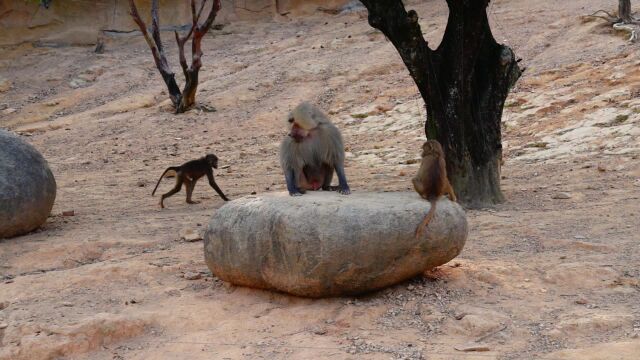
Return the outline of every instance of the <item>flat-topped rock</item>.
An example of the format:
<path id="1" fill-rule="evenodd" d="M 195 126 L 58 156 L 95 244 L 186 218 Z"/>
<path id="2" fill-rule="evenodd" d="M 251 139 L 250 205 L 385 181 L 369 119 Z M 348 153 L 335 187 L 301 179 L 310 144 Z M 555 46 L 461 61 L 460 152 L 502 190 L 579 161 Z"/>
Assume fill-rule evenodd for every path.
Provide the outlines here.
<path id="1" fill-rule="evenodd" d="M 383 288 L 398 283 L 451 260 L 462 251 L 468 232 L 465 213 L 459 205 L 444 198 L 439 200 L 434 217 L 420 239 L 415 239 L 415 230 L 430 208 L 429 202 L 420 198 L 416 192 L 401 192 L 379 193 L 355 192 L 348 196 L 320 191 L 293 198 L 286 193 L 272 193 L 260 196 L 249 196 L 227 203 L 215 212 L 205 234 L 205 259 L 210 270 L 221 279 L 238 285 L 277 290 L 300 296 L 317 297 L 351 295 Z"/>
<path id="2" fill-rule="evenodd" d="M 56 184 L 52 173 L 46 161 L 36 149 L 16 135 L 4 130 L 0 130 L 0 239 L 24 234 L 37 228 L 45 222 L 51 211 L 56 195 Z"/>

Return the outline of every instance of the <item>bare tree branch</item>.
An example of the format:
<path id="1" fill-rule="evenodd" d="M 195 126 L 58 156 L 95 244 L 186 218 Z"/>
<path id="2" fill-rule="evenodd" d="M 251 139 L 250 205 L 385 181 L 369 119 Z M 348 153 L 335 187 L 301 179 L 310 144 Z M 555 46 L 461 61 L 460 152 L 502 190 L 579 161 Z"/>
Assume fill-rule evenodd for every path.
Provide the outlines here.
<path id="1" fill-rule="evenodd" d="M 138 26 L 151 50 L 154 61 L 168 89 L 170 99 L 175 106 L 181 102 L 181 92 L 175 80 L 175 75 L 171 70 L 165 56 L 160 39 L 158 17 L 158 7 L 157 0 L 154 0 L 152 4 L 152 30 L 153 38 L 149 33 L 146 25 L 140 16 L 134 0 L 129 0 L 130 9 L 130 13 L 134 21 Z"/>
<path id="2" fill-rule="evenodd" d="M 605 19 L 609 21 L 616 22 L 620 19 L 606 11 L 601 9 L 587 16 L 593 17 L 597 17 Z M 601 12 L 607 15 L 607 17 L 599 16 L 595 15 Z"/>
<path id="3" fill-rule="evenodd" d="M 181 38 L 178 33 L 179 32 L 175 31 L 175 36 L 178 47 L 179 57 L 179 62 L 183 71 L 185 78 L 187 78 L 188 74 L 188 65 L 185 57 L 184 50 L 184 46 L 186 42 L 188 39 L 188 37 Z M 191 32 L 191 30 L 188 35 L 190 36 Z"/>
<path id="4" fill-rule="evenodd" d="M 152 22 L 151 30 L 153 38 L 161 55 L 164 57 L 164 51 L 160 36 L 159 27 L 158 4 L 158 0 L 152 0 L 151 14 Z"/>

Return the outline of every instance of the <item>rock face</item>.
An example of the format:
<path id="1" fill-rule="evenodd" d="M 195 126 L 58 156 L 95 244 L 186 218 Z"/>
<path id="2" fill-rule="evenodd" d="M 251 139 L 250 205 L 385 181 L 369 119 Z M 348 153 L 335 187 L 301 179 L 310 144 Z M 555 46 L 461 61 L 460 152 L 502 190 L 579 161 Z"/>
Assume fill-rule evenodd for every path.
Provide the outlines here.
<path id="1" fill-rule="evenodd" d="M 429 203 L 413 192 L 383 193 L 356 193 L 346 196 L 331 192 L 309 192 L 301 197 L 292 197 L 284 193 L 245 197 L 228 203 L 219 209 L 211 220 L 205 236 L 205 259 L 210 270 L 221 279 L 243 286 L 278 290 L 301 296 L 312 297 L 338 296 L 356 294 L 383 288 L 415 276 L 426 270 L 445 263 L 456 257 L 462 251 L 468 232 L 467 221 L 463 210 L 459 205 L 443 198 L 438 202 L 436 214 L 420 239 L 415 239 L 415 229 L 429 210 Z"/>
<path id="2" fill-rule="evenodd" d="M 39 41 L 43 43 L 67 45 L 94 45 L 102 31 L 116 32 L 123 36 L 123 32 L 138 31 L 137 26 L 131 19 L 128 1 L 107 0 L 99 1 L 75 1 L 55 0 L 50 2 L 49 8 L 45 9 L 39 5 L 39 1 L 0 1 L 0 46 L 16 44 L 28 41 Z M 281 0 L 277 2 L 272 0 L 233 0 L 221 2 L 221 8 L 215 20 L 217 24 L 229 23 L 233 21 L 271 18 L 277 14 L 304 15 L 314 13 L 320 7 L 330 12 L 339 11 L 349 4 L 349 0 Z M 159 20 L 162 29 L 172 30 L 192 22 L 189 1 L 179 0 L 162 0 L 159 7 Z M 152 2 L 148 0 L 136 0 L 136 4 L 143 19 L 148 19 Z M 207 1 L 203 16 L 209 12 L 211 2 Z M 172 42 L 171 37 L 164 41 Z"/>
<path id="3" fill-rule="evenodd" d="M 52 208 L 56 194 L 56 184 L 52 173 L 46 161 L 36 149 L 15 135 L 0 129 L 0 238 L 10 237 L 23 234 L 35 229 L 45 222 Z"/>

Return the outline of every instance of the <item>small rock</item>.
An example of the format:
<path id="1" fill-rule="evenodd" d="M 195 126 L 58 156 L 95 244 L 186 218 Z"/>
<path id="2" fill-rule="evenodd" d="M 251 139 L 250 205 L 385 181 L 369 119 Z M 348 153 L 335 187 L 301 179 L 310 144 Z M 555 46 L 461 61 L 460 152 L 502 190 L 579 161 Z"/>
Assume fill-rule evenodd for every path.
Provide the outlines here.
<path id="1" fill-rule="evenodd" d="M 581 235 L 575 235 L 574 238 L 580 240 L 588 239 L 585 236 Z"/>
<path id="2" fill-rule="evenodd" d="M 96 80 L 97 76 L 96 74 L 92 73 L 83 73 L 78 76 L 78 79 L 87 82 L 93 82 Z"/>
<path id="3" fill-rule="evenodd" d="M 2 77 L 0 77 L 0 92 L 5 92 L 12 88 L 12 82 L 9 80 Z"/>
<path id="4" fill-rule="evenodd" d="M 579 299 L 575 301 L 575 303 L 581 305 L 585 305 L 587 304 L 587 300 L 585 299 Z"/>
<path id="5" fill-rule="evenodd" d="M 165 295 L 166 294 L 169 296 L 180 296 L 181 294 L 179 290 L 175 289 L 169 289 L 165 291 Z"/>
<path id="6" fill-rule="evenodd" d="M 193 272 L 188 272 L 183 275 L 183 277 L 187 280 L 196 280 L 201 278 L 203 276 L 199 273 Z"/>
<path id="7" fill-rule="evenodd" d="M 52 107 L 57 105 L 61 102 L 58 100 L 51 100 L 46 102 L 43 104 L 46 106 L 48 106 Z"/>
<path id="8" fill-rule="evenodd" d="M 571 197 L 572 196 L 568 193 L 562 192 L 558 193 L 556 193 L 551 196 L 552 199 L 570 199 Z"/>
<path id="9" fill-rule="evenodd" d="M 466 313 L 460 313 L 458 314 L 457 314 L 453 317 L 457 320 L 461 320 L 468 314 Z"/>
<path id="10" fill-rule="evenodd" d="M 139 181 L 135 184 L 139 187 L 145 187 L 146 185 L 147 184 L 143 181 L 141 180 Z"/>
<path id="11" fill-rule="evenodd" d="M 6 309 L 8 307 L 10 303 L 7 301 L 3 301 L 5 302 L 0 302 L 0 311 Z"/>
<path id="12" fill-rule="evenodd" d="M 75 89 L 83 86 L 87 84 L 88 83 L 84 80 L 79 78 L 75 78 L 70 81 L 69 84 L 70 87 Z"/>
<path id="13" fill-rule="evenodd" d="M 205 112 L 215 112 L 218 110 L 214 107 L 206 104 L 200 104 L 199 106 L 198 104 L 198 109 L 199 109 Z"/>
<path id="14" fill-rule="evenodd" d="M 490 351 L 490 349 L 487 345 L 483 344 L 475 343 L 467 343 L 467 344 L 455 346 L 454 349 L 459 351 L 468 352 L 473 352 Z"/>
<path id="15" fill-rule="evenodd" d="M 7 115 L 10 114 L 11 114 L 17 111 L 15 108 L 11 108 L 9 107 L 2 110 L 2 113 Z"/>
<path id="16" fill-rule="evenodd" d="M 318 327 L 314 329 L 313 328 L 313 333 L 317 335 L 325 335 L 327 333 L 327 329 L 323 327 Z"/>
<path id="17" fill-rule="evenodd" d="M 73 210 L 62 211 L 62 216 L 68 217 L 75 216 L 75 211 Z"/>
<path id="18" fill-rule="evenodd" d="M 65 307 L 73 307 L 74 305 L 73 303 L 69 302 L 62 302 L 61 305 Z"/>
<path id="19" fill-rule="evenodd" d="M 181 240 L 187 241 L 188 242 L 192 242 L 199 241 L 203 239 L 201 234 L 200 233 L 197 229 L 193 229 L 187 228 L 182 230 L 181 230 L 179 234 Z"/>
<path id="20" fill-rule="evenodd" d="M 391 110 L 392 110 L 393 107 L 389 104 L 382 104 L 376 106 L 376 110 L 379 112 L 385 113 Z"/>
<path id="21" fill-rule="evenodd" d="M 6 323 L 0 323 L 0 330 L 6 329 L 8 326 L 8 324 Z"/>
<path id="22" fill-rule="evenodd" d="M 416 288 L 412 285 L 408 285 L 410 286 L 407 286 L 407 290 L 411 291 L 415 289 Z"/>
<path id="23" fill-rule="evenodd" d="M 608 170 L 601 164 L 599 164 L 597 168 L 598 171 L 601 172 L 605 172 Z"/>

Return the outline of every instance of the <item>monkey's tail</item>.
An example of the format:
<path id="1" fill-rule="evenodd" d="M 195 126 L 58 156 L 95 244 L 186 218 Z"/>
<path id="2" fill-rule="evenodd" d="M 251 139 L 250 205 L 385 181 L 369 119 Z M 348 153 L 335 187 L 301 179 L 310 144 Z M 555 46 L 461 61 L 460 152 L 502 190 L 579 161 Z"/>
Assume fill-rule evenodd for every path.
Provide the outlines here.
<path id="1" fill-rule="evenodd" d="M 152 195 L 153 197 L 161 181 L 167 172 L 172 171 L 173 171 L 177 172 L 178 168 L 179 167 L 168 167 L 162 174 L 159 179 L 152 193 Z"/>
<path id="2" fill-rule="evenodd" d="M 416 239 L 420 238 L 424 229 L 430 222 L 434 215 L 436 207 L 436 201 L 433 200 L 429 202 L 431 204 L 429 212 L 427 214 L 424 219 L 418 227 L 415 234 Z"/>

